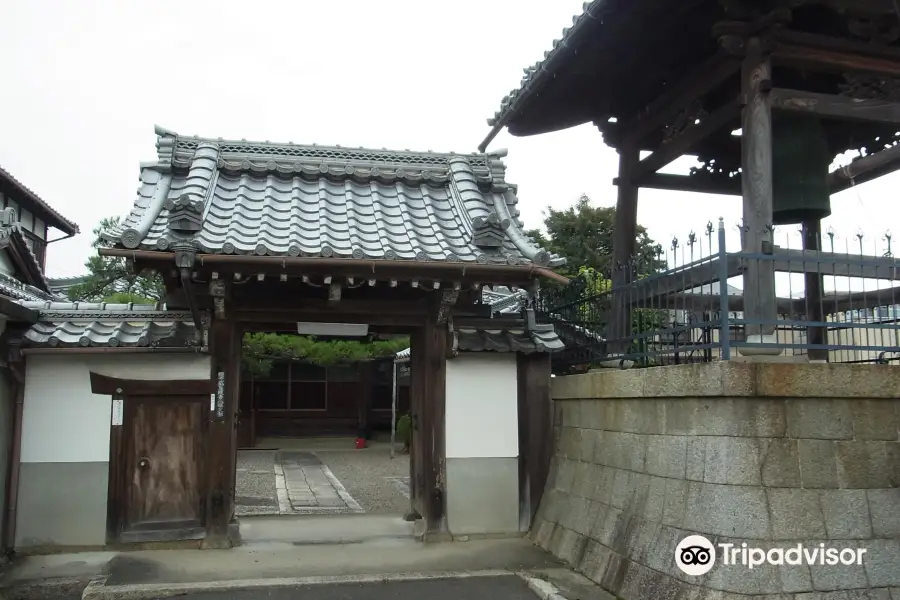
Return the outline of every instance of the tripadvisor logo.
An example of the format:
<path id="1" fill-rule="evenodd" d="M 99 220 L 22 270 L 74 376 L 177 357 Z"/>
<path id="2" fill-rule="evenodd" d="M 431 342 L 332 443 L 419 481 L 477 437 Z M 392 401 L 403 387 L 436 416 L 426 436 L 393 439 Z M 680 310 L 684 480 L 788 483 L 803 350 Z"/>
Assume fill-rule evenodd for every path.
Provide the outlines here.
<path id="1" fill-rule="evenodd" d="M 686 574 L 692 576 L 700 576 L 709 572 L 715 564 L 716 552 L 714 545 L 705 537 L 697 535 L 685 537 L 677 546 L 675 552 L 676 565 Z"/>
<path id="2" fill-rule="evenodd" d="M 824 566 L 849 565 L 861 565 L 867 549 L 859 548 L 831 548 L 822 543 L 808 548 L 800 544 L 787 548 L 772 548 L 767 550 L 751 547 L 746 544 L 721 543 L 717 545 L 721 552 L 722 563 L 727 566 L 732 565 L 741 565 L 751 570 L 765 564 L 778 566 L 783 565 L 820 565 Z M 715 564 L 717 555 L 716 546 L 705 537 L 698 535 L 685 537 L 675 548 L 675 561 L 680 570 L 690 576 L 700 576 L 709 572 Z"/>

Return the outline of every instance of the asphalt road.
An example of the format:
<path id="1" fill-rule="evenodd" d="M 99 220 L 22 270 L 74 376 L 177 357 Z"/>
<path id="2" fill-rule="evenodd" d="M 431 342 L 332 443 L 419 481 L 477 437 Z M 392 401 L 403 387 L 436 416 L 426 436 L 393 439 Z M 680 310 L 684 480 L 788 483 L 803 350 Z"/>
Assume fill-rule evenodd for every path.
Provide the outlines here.
<path id="1" fill-rule="evenodd" d="M 293 587 L 259 588 L 251 590 L 206 592 L 189 594 L 179 597 L 188 600 L 399 600 L 536 600 L 536 596 L 518 576 L 478 577 L 378 583 L 350 584 L 325 584 Z"/>

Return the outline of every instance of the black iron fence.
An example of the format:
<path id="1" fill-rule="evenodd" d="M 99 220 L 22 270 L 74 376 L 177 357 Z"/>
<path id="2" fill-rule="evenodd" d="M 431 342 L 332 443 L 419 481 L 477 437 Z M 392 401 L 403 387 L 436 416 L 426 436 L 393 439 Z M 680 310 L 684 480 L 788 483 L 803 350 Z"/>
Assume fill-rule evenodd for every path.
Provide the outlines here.
<path id="1" fill-rule="evenodd" d="M 703 235 L 692 233 L 682 242 L 674 238 L 667 248 L 658 248 L 656 257 L 601 272 L 585 271 L 567 286 L 542 290 L 535 303 L 537 320 L 553 324 L 567 348 L 553 357 L 557 374 L 594 367 L 654 366 L 729 359 L 737 355 L 759 354 L 804 356 L 813 361 L 900 364 L 900 262 L 893 257 L 889 232 L 871 243 L 862 232 L 849 239 L 838 239 L 834 233 L 780 228 L 773 231 L 774 245 L 769 253 L 728 252 L 724 223 L 720 220 L 718 229 L 709 222 Z M 760 285 L 749 278 L 759 276 Z M 763 284 L 774 279 L 774 287 Z"/>

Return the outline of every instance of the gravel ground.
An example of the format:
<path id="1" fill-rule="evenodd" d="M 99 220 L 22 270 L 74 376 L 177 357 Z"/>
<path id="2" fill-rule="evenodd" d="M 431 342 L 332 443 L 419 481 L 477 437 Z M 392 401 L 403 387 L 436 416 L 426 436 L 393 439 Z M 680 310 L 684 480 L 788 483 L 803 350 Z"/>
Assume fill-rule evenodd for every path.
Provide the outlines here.
<path id="1" fill-rule="evenodd" d="M 317 450 L 315 453 L 367 513 L 382 514 L 403 514 L 409 509 L 409 498 L 401 491 L 405 484 L 408 485 L 409 469 L 409 455 L 398 453 L 391 460 L 388 445 L 376 445 L 362 450 Z"/>
<path id="2" fill-rule="evenodd" d="M 235 511 L 238 516 L 256 514 L 278 514 L 278 507 L 275 484 L 275 474 L 274 469 L 275 451 L 254 451 L 239 451 L 237 459 L 237 471 L 235 497 Z"/>

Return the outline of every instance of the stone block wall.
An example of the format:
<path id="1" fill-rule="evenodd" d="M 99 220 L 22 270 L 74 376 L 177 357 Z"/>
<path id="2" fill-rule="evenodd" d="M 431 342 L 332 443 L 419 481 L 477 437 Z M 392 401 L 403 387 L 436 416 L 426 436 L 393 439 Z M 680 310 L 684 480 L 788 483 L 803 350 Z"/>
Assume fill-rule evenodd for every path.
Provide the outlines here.
<path id="1" fill-rule="evenodd" d="M 900 368 L 880 366 L 722 362 L 625 371 L 603 371 L 554 379 L 555 453 L 544 496 L 531 532 L 533 540 L 624 600 L 662 599 L 721 600 L 758 596 L 773 600 L 849 600 L 857 598 L 900 600 Z M 707 575 L 687 576 L 675 564 L 675 547 L 685 536 L 700 533 L 715 544 L 730 542 L 765 549 L 798 545 L 866 549 L 862 565 L 794 565 L 746 567 L 718 563 Z"/>

